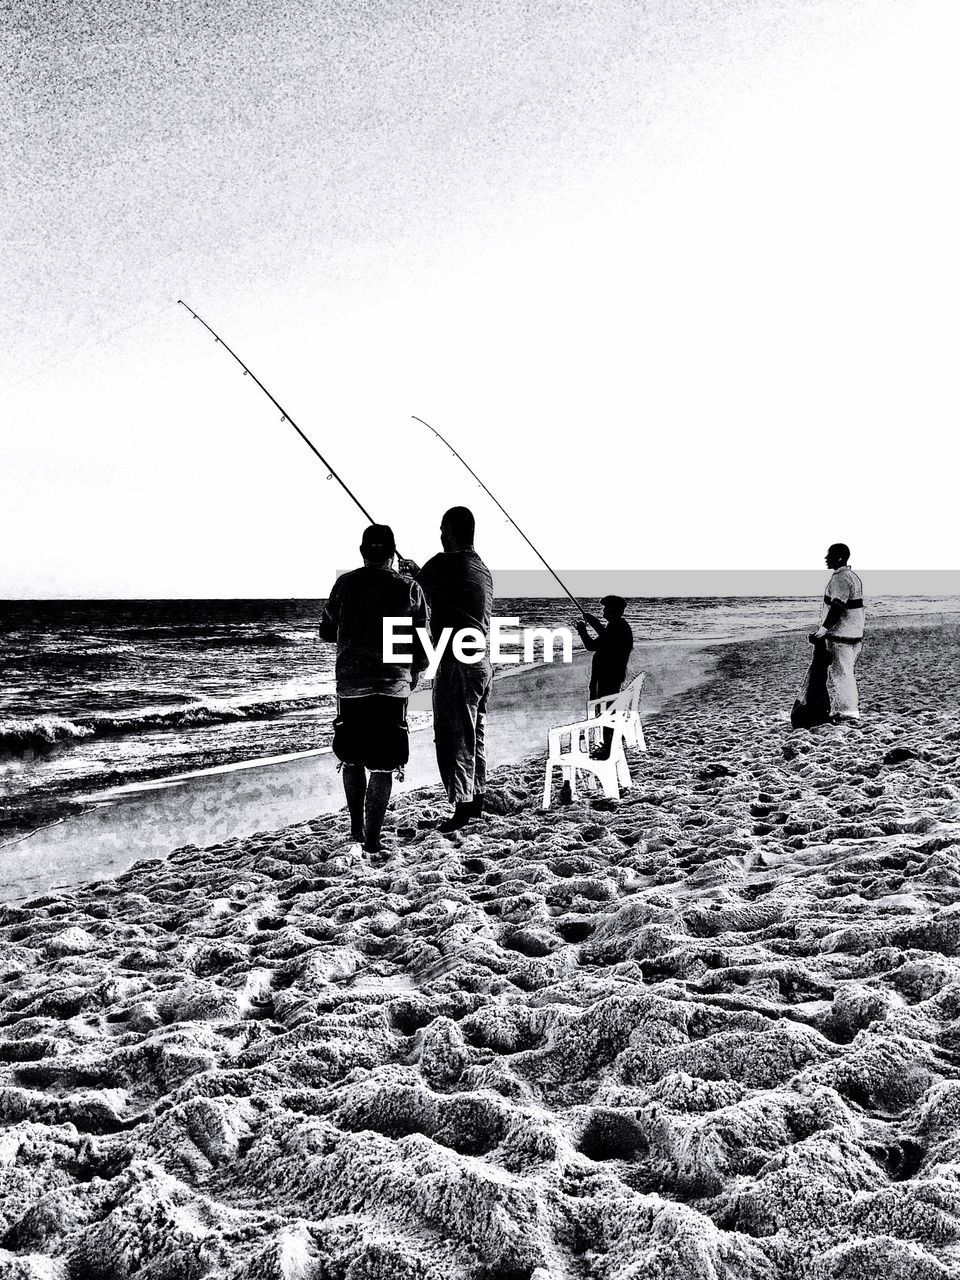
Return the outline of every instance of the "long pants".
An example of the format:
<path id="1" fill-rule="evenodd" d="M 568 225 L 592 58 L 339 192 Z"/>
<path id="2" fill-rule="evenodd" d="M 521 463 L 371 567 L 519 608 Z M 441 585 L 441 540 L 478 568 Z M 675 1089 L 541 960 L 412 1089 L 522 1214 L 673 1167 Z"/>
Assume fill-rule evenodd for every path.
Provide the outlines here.
<path id="1" fill-rule="evenodd" d="M 811 727 L 833 718 L 859 719 L 859 698 L 854 668 L 862 648 L 862 642 L 848 643 L 828 638 L 815 642 L 814 657 L 798 691 L 791 715 L 791 722 L 794 728 Z"/>
<path id="2" fill-rule="evenodd" d="M 831 659 L 826 682 L 832 716 L 850 719 L 859 719 L 859 701 L 858 690 L 854 669 L 862 648 L 862 641 L 851 644 L 827 638 L 827 646 Z"/>
<path id="3" fill-rule="evenodd" d="M 462 664 L 448 653 L 442 658 L 433 683 L 433 709 L 436 756 L 441 779 L 449 798 L 454 804 L 471 802 L 475 796 L 484 792 L 486 768 L 485 749 L 485 716 L 492 678 L 492 670 L 487 660 L 474 664 Z"/>
<path id="4" fill-rule="evenodd" d="M 622 690 L 623 677 L 618 678 L 616 674 L 612 675 L 601 670 L 598 674 L 592 671 L 589 689 L 589 698 L 593 699 L 617 694 Z M 613 741 L 613 730 L 607 727 L 603 732 L 603 751 L 605 756 L 609 757 Z"/>

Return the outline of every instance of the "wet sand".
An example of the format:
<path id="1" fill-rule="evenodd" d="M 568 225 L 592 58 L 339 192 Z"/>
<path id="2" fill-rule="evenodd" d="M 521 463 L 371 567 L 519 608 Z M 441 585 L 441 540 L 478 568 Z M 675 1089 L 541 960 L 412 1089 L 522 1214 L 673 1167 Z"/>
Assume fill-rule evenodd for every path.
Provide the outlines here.
<path id="1" fill-rule="evenodd" d="M 671 699 L 646 729 L 649 753 L 630 758 L 636 785 L 617 803 L 587 797 L 541 815 L 542 760 L 502 768 L 493 778 L 491 818 L 446 838 L 432 828 L 444 805 L 436 789 L 401 795 L 391 813 L 390 854 L 374 867 L 354 856 L 341 812 L 263 835 L 141 863 L 115 879 L 0 908 L 0 1276 L 165 1280 L 182 1277 L 386 1280 L 946 1280 L 960 1273 L 960 631 L 953 627 L 878 631 L 865 647 L 860 670 L 864 722 L 791 733 L 786 717 L 809 648 L 801 635 L 720 650 L 714 680 Z"/>
<path id="2" fill-rule="evenodd" d="M 254 762 L 99 794 L 88 811 L 0 845 L 0 900 L 15 900 L 123 871 L 140 859 L 165 856 L 188 843 L 200 847 L 277 829 L 343 808 L 342 784 L 331 751 L 321 750 L 270 762 Z M 488 719 L 488 751 L 492 768 L 518 762 L 544 747 L 548 727 L 581 716 L 589 677 L 589 655 L 580 652 L 573 663 L 514 670 L 497 679 Z M 701 642 L 638 645 L 633 665 L 650 672 L 644 692 L 645 713 L 654 714 L 667 698 L 700 682 L 716 660 Z M 411 758 L 398 793 L 434 784 L 438 776 L 430 727 L 411 733 Z M 430 690 L 416 690 L 410 701 L 411 722 L 422 721 L 430 706 Z"/>

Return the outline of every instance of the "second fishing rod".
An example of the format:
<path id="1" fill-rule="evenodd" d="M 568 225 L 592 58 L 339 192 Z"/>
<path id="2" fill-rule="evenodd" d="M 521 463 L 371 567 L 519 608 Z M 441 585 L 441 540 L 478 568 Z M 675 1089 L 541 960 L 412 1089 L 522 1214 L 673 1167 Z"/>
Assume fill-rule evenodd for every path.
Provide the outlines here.
<path id="1" fill-rule="evenodd" d="M 563 581 L 534 544 L 488 487 L 450 442 L 432 425 L 416 415 L 412 415 L 413 420 L 420 423 L 433 433 L 451 452 L 492 500 L 515 530 L 533 551 L 583 616 L 587 616 L 586 611 L 578 599 L 572 594 Z"/>

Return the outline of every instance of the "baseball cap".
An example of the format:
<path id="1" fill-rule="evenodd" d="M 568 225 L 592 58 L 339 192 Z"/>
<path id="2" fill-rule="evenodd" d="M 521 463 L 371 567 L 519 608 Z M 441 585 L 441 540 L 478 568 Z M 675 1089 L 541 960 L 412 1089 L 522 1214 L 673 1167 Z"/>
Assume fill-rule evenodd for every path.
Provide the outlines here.
<path id="1" fill-rule="evenodd" d="M 360 546 L 361 552 L 372 559 L 389 557 L 396 553 L 396 545 L 394 535 L 391 527 L 383 524 L 371 524 L 364 530 Z"/>

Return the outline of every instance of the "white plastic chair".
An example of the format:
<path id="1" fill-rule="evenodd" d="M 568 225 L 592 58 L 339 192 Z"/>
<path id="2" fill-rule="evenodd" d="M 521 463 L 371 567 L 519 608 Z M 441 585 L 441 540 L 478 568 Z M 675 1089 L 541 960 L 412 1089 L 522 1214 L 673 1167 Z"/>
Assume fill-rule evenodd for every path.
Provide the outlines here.
<path id="1" fill-rule="evenodd" d="M 551 803 L 553 770 L 560 766 L 564 782 L 569 782 L 572 799 L 576 795 L 578 769 L 594 775 L 607 799 L 619 799 L 620 790 L 633 786 L 624 751 L 626 724 L 632 700 L 630 688 L 605 700 L 609 705 L 586 720 L 553 728 L 548 733 L 548 748 L 542 809 L 548 809 Z M 590 754 L 595 738 L 606 728 L 614 732 L 609 759 L 594 759 Z"/>
<path id="2" fill-rule="evenodd" d="M 588 699 L 586 705 L 587 719 L 594 718 L 603 711 L 617 698 L 626 694 L 630 694 L 630 703 L 624 726 L 623 740 L 625 745 L 643 752 L 647 750 L 640 717 L 640 700 L 646 673 L 639 673 L 620 694 L 608 695 L 594 699 Z"/>

